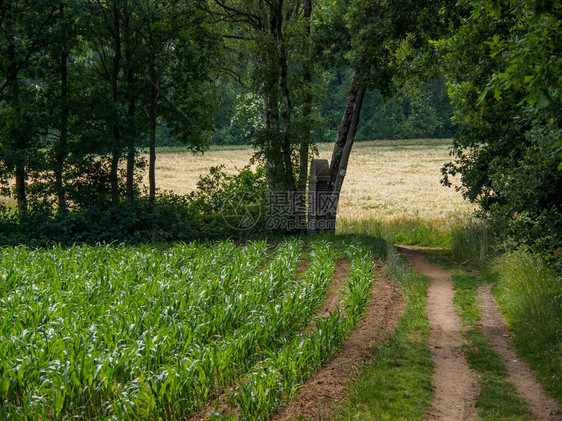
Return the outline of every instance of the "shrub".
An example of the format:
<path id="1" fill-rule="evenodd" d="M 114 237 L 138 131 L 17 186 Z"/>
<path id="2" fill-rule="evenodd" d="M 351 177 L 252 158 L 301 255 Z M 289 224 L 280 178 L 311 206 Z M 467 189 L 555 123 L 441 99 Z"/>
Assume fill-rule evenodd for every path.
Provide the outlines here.
<path id="1" fill-rule="evenodd" d="M 202 177 L 195 192 L 184 196 L 171 193 L 159 194 L 152 205 L 146 197 L 121 202 L 117 207 L 109 207 L 107 203 L 92 202 L 89 207 L 77 208 L 60 215 L 49 206 L 33 206 L 24 217 L 18 218 L 13 210 L 5 206 L 0 206 L 0 245 L 17 245 L 42 246 L 52 244 L 71 245 L 75 243 L 123 243 L 136 244 L 147 242 L 189 241 L 202 238 L 213 239 L 244 235 L 263 231 L 265 220 L 260 217 L 264 210 L 266 182 L 263 168 L 256 171 L 245 168 L 233 175 L 226 174 L 221 167 L 211 168 L 209 175 Z M 235 209 L 243 209 L 238 214 Z"/>
<path id="2" fill-rule="evenodd" d="M 261 167 L 254 172 L 247 166 L 234 175 L 228 174 L 223 171 L 223 166 L 212 167 L 208 175 L 201 177 L 197 185 L 198 189 L 189 195 L 191 213 L 195 224 L 202 229 L 202 236 L 239 235 L 243 230 L 245 234 L 264 230 L 266 220 L 262 216 L 265 209 L 266 187 L 265 169 Z"/>

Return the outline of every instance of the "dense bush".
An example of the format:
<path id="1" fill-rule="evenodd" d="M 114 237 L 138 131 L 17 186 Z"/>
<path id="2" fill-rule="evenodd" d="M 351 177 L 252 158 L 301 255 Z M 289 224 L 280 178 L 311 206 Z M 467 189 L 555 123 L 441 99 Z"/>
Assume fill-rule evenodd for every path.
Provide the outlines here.
<path id="1" fill-rule="evenodd" d="M 444 184 L 451 185 L 449 177 L 460 175 L 465 197 L 479 205 L 483 211 L 505 222 L 506 232 L 517 245 L 524 245 L 545 258 L 553 258 L 562 248 L 562 169 L 561 163 L 562 129 L 562 98 L 560 86 L 562 71 L 559 60 L 553 60 L 555 47 L 562 38 L 562 7 L 559 2 L 524 2 L 484 0 L 464 3 L 460 29 L 441 44 L 443 70 L 449 82 L 449 92 L 455 108 L 455 120 L 462 127 L 455 139 L 453 153 L 456 160 L 443 168 Z"/>
<path id="2" fill-rule="evenodd" d="M 250 233 L 263 230 L 265 226 L 264 214 L 265 210 L 266 184 L 265 169 L 260 167 L 254 172 L 247 166 L 234 175 L 225 173 L 222 166 L 211 168 L 209 174 L 200 178 L 195 191 L 189 195 L 190 208 L 194 223 L 199 227 L 203 236 L 242 234 L 246 235 Z"/>
<path id="3" fill-rule="evenodd" d="M 246 168 L 236 174 L 230 175 L 223 172 L 221 167 L 211 169 L 210 174 L 200 179 L 196 192 L 184 196 L 167 193 L 158 195 L 153 205 L 145 196 L 131 201 L 124 201 L 115 207 L 96 205 L 59 214 L 48 206 L 42 207 L 36 206 L 22 217 L 18 218 L 11 209 L 5 206 L 0 207 L 0 245 L 15 245 L 24 244 L 35 246 L 54 244 L 71 245 L 75 243 L 85 243 L 89 244 L 118 242 L 135 244 L 147 242 L 186 241 L 203 238 L 212 239 L 251 234 L 264 228 L 264 221 L 260 216 L 263 211 L 265 192 L 265 178 L 263 170 L 252 171 Z M 243 209 L 237 215 L 235 209 Z M 249 222 L 242 219 L 250 218 Z"/>

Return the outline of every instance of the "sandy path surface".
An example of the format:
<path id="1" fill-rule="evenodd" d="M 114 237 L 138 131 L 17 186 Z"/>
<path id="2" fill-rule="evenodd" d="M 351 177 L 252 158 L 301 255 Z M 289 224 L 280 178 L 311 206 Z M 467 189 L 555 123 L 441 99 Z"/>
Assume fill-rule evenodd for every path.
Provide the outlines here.
<path id="1" fill-rule="evenodd" d="M 409 264 L 415 269 L 430 278 L 430 284 L 428 292 L 427 313 L 431 330 L 428 341 L 435 367 L 433 377 L 433 381 L 435 389 L 435 398 L 427 417 L 431 420 L 474 420 L 478 418 L 475 404 L 478 394 L 478 381 L 475 374 L 470 370 L 462 352 L 462 346 L 466 343 L 461 334 L 462 325 L 453 305 L 454 290 L 450 274 L 441 267 L 426 260 L 422 252 L 405 248 L 400 249 Z"/>
<path id="2" fill-rule="evenodd" d="M 519 359 L 515 352 L 510 346 L 507 325 L 502 315 L 499 311 L 495 297 L 490 293 L 491 285 L 484 285 L 478 289 L 478 300 L 482 315 L 482 329 L 485 335 L 490 339 L 493 344 L 494 351 L 500 355 L 506 365 L 510 380 L 516 388 L 519 394 L 535 417 L 542 420 L 562 420 L 562 409 L 553 398 L 548 397 L 537 380 L 535 373 L 526 362 Z"/>

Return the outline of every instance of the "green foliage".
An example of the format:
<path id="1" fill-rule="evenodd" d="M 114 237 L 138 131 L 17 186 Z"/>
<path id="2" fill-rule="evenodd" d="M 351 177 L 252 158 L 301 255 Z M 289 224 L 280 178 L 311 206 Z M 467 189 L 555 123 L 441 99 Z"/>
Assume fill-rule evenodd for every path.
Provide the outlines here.
<path id="1" fill-rule="evenodd" d="M 32 2 L 8 1 L 0 3 L 0 182 L 4 187 L 3 194 L 9 194 L 8 184 L 18 202 L 20 214 L 25 212 L 28 201 L 30 208 L 58 204 L 63 214 L 67 209 L 82 210 L 108 206 L 110 192 L 113 206 L 122 193 L 126 192 L 129 200 L 140 195 L 138 172 L 145 164 L 137 159 L 138 148 L 149 131 L 151 120 L 161 117 L 165 135 L 198 151 L 204 150 L 210 141 L 216 97 L 209 70 L 215 57 L 217 38 L 208 28 L 202 2 L 198 0 L 182 2 L 176 0 L 133 2 L 127 0 L 92 2 L 41 0 Z M 150 114 L 148 104 L 157 101 L 155 115 Z M 120 163 L 127 159 L 127 170 L 119 174 Z M 16 192 L 12 183 L 15 176 L 19 182 Z"/>
<path id="2" fill-rule="evenodd" d="M 121 419 L 185 419 L 210 402 L 224 388 L 235 384 L 230 400 L 242 418 L 261 419 L 274 412 L 281 402 L 291 396 L 313 371 L 328 360 L 361 316 L 373 278 L 369 249 L 356 240 L 344 240 L 343 249 L 352 263 L 346 288 L 348 292 L 339 310 L 326 317 L 312 319 L 327 292 L 338 253 L 331 242 L 320 239 L 309 243 L 308 270 L 297 279 L 298 264 L 304 258 L 301 240 L 284 241 L 270 254 L 264 241 L 249 242 L 243 247 L 227 241 L 211 244 L 179 244 L 164 247 L 88 246 L 34 250 L 23 247 L 1 249 L 0 287 L 0 350 L 3 356 L 0 373 L 0 397 L 4 414 L 11 416 L 45 418 L 54 414 L 91 419 L 104 419 L 111 415 Z M 312 323 L 316 327 L 307 334 L 300 335 L 303 328 Z"/>
<path id="3" fill-rule="evenodd" d="M 0 245 L 10 245 L 25 244 L 35 246 L 54 244 L 71 245 L 75 243 L 97 244 L 113 242 L 135 244 L 151 242 L 156 243 L 171 241 L 189 241 L 199 238 L 207 239 L 259 235 L 263 234 L 266 224 L 266 187 L 265 172 L 262 167 L 254 171 L 247 167 L 234 174 L 227 174 L 219 167 L 212 168 L 207 176 L 201 177 L 196 191 L 184 196 L 168 193 L 158 194 L 153 206 L 146 197 L 138 197 L 131 201 L 124 201 L 115 207 L 108 206 L 105 195 L 108 184 L 108 168 L 100 168 L 91 174 L 90 184 L 82 184 L 75 190 L 69 184 L 68 197 L 81 207 L 62 213 L 56 212 L 49 202 L 36 202 L 26 215 L 18 218 L 7 205 L 0 207 Z M 104 177 L 100 181 L 94 177 Z"/>
<path id="4" fill-rule="evenodd" d="M 311 324 L 312 328 L 311 332 L 288 343 L 274 353 L 270 352 L 267 359 L 261 362 L 250 370 L 251 377 L 238 383 L 230 398 L 231 402 L 236 404 L 242 416 L 258 420 L 269 418 L 283 401 L 291 398 L 305 380 L 330 359 L 344 339 L 353 329 L 361 317 L 366 303 L 373 280 L 369 249 L 362 242 L 350 240 L 342 243 L 345 256 L 351 260 L 351 268 L 345 288 L 345 296 L 337 310 L 327 316 L 314 319 Z M 316 244 L 325 248 L 328 243 L 321 241 Z M 322 303 L 318 301 L 318 306 Z"/>
<path id="5" fill-rule="evenodd" d="M 233 175 L 222 172 L 223 166 L 211 168 L 209 174 L 201 177 L 197 185 L 197 189 L 189 195 L 190 207 L 195 224 L 201 228 L 200 233 L 204 236 L 228 235 L 234 233 L 239 235 L 242 231 L 246 234 L 263 231 L 266 221 L 265 217 L 266 203 L 266 185 L 265 170 L 259 166 L 255 172 L 248 166 Z M 238 227 L 241 231 L 237 232 Z"/>
<path id="6" fill-rule="evenodd" d="M 562 70 L 552 51 L 562 34 L 560 23 L 562 10 L 560 2 L 547 3 L 531 1 L 518 2 L 505 0 L 500 2 L 488 1 L 462 2 L 459 9 L 460 25 L 447 40 L 438 43 L 444 56 L 444 72 L 449 82 L 449 91 L 455 107 L 455 119 L 462 129 L 455 140 L 453 151 L 456 161 L 443 168 L 444 183 L 449 185 L 449 176 L 461 175 L 464 196 L 505 221 L 510 235 L 518 244 L 525 244 L 546 256 L 551 256 L 561 246 L 562 218 L 560 157 L 561 131 L 561 109 L 560 84 Z"/>
<path id="7" fill-rule="evenodd" d="M 159 196 L 155 206 L 151 206 L 145 198 L 132 202 L 125 202 L 116 207 L 106 207 L 91 206 L 84 210 L 68 212 L 64 214 L 55 213 L 50 206 L 32 209 L 23 217 L 17 218 L 10 209 L 4 208 L 0 222 L 0 244 L 5 245 L 25 244 L 31 246 L 44 246 L 53 244 L 70 245 L 77 243 L 93 244 L 114 242 L 135 244 L 151 242 L 176 241 L 189 241 L 195 239 L 198 234 L 197 228 L 204 229 L 194 225 L 189 209 L 189 205 L 185 198 L 178 196 Z"/>

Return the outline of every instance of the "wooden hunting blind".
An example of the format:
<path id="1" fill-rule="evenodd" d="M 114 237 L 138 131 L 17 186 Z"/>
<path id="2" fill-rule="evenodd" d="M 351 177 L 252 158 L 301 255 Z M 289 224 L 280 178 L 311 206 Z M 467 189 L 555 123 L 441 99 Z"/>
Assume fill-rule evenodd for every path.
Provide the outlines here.
<path id="1" fill-rule="evenodd" d="M 330 181 L 330 166 L 328 160 L 322 159 L 314 159 L 311 164 L 309 183 L 308 208 L 308 231 L 313 233 L 316 232 L 335 232 L 335 225 L 337 206 L 337 197 L 331 192 L 329 187 Z"/>

